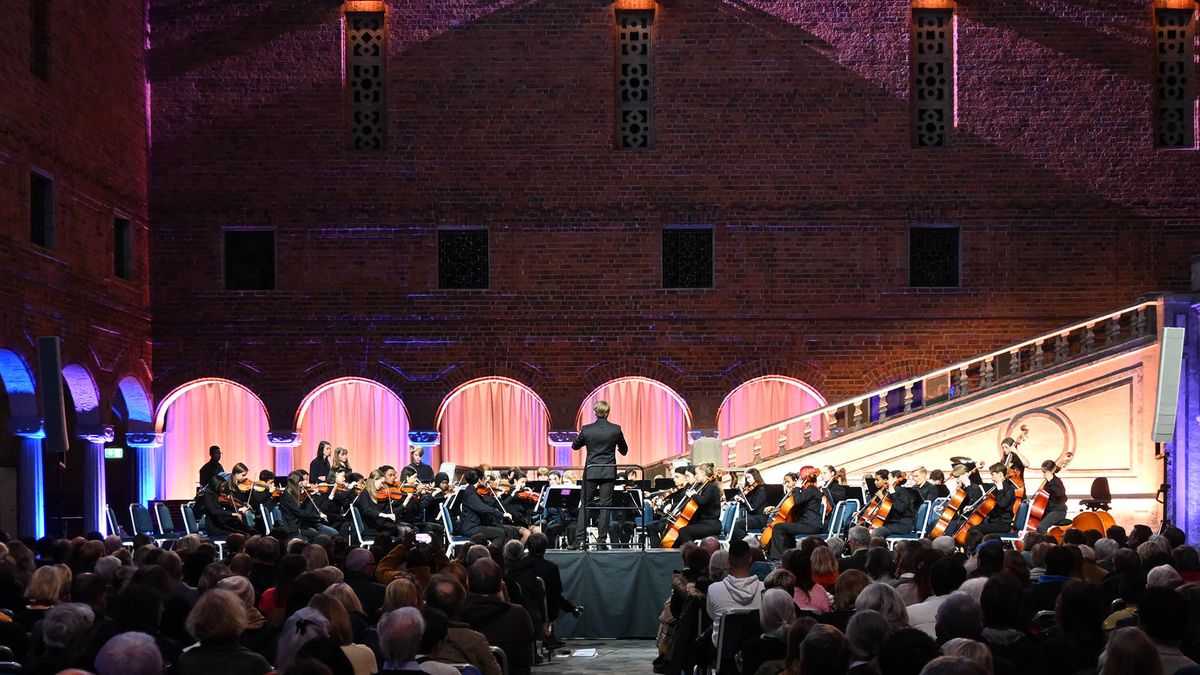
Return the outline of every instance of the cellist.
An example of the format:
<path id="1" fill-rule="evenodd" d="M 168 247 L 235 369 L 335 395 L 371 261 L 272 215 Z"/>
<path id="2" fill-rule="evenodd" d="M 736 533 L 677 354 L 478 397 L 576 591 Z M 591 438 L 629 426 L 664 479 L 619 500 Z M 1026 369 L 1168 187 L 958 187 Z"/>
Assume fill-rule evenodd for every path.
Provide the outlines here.
<path id="1" fill-rule="evenodd" d="M 680 547 L 691 541 L 720 534 L 721 530 L 720 514 L 721 490 L 718 483 L 714 478 L 714 466 L 709 462 L 696 467 L 696 478 L 703 481 L 695 495 L 691 498 L 698 507 L 686 526 L 681 527 L 675 546 Z"/>
<path id="2" fill-rule="evenodd" d="M 774 525 L 771 540 L 771 559 L 782 559 L 784 551 L 794 547 L 796 535 L 819 533 L 822 529 L 823 514 L 822 510 L 822 493 L 817 483 L 820 473 L 816 467 L 805 465 L 798 472 L 798 482 L 792 490 L 793 505 L 790 514 L 790 522 L 785 522 Z"/>
<path id="3" fill-rule="evenodd" d="M 672 475 L 675 487 L 665 494 L 649 500 L 655 512 L 655 518 L 644 525 L 648 542 L 659 542 L 673 521 L 668 516 L 678 511 L 682 503 L 687 497 L 687 489 L 689 485 L 687 467 L 681 466 L 675 468 Z"/>
<path id="4" fill-rule="evenodd" d="M 1053 460 L 1046 460 L 1040 465 L 1045 483 L 1043 490 L 1048 494 L 1049 498 L 1046 509 L 1037 528 L 1038 533 L 1044 534 L 1059 521 L 1066 519 L 1067 505 L 1067 494 L 1062 480 L 1057 476 L 1058 466 Z"/>
<path id="5" fill-rule="evenodd" d="M 905 479 L 903 472 L 893 469 L 888 475 L 888 482 L 881 487 L 887 492 L 886 499 L 891 501 L 891 505 L 886 517 L 882 526 L 875 528 L 871 533 L 873 537 L 884 537 L 901 534 L 912 534 L 915 530 L 916 503 L 919 498 L 915 491 L 902 485 Z"/>
<path id="6" fill-rule="evenodd" d="M 988 468 L 995 486 L 992 491 L 995 497 L 995 503 L 985 519 L 971 530 L 982 535 L 992 533 L 1006 534 L 1011 532 L 1013 527 L 1013 507 L 1016 500 L 1014 483 L 1008 478 L 1008 468 L 1002 463 L 995 463 Z"/>

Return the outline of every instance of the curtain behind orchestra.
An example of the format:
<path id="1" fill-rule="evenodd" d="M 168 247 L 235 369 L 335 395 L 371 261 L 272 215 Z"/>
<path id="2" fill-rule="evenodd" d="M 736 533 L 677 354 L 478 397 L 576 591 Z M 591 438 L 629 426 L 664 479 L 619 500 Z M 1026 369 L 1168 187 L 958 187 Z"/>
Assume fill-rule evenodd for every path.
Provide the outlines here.
<path id="1" fill-rule="evenodd" d="M 688 414 L 682 404 L 670 390 L 658 382 L 641 378 L 624 378 L 608 382 L 586 399 L 581 406 L 579 417 L 581 425 L 596 421 L 591 408 L 596 400 L 607 400 L 611 407 L 609 421 L 621 426 L 631 452 L 626 456 L 617 456 L 618 463 L 645 465 L 664 458 L 681 454 L 688 450 L 687 437 L 689 430 Z M 585 457 L 584 451 L 574 454 L 575 464 L 582 465 Z"/>
<path id="2" fill-rule="evenodd" d="M 551 463 L 548 442 L 548 412 L 544 403 L 530 390 L 513 382 L 501 379 L 489 379 L 469 384 L 456 392 L 442 407 L 439 424 L 441 450 L 440 461 L 450 461 L 463 468 L 488 463 L 496 466 L 539 465 Z"/>
<path id="3" fill-rule="evenodd" d="M 200 466 L 209 461 L 208 448 L 213 444 L 223 449 L 222 466 L 227 470 L 239 462 L 245 463 L 255 475 L 261 468 L 274 468 L 274 450 L 267 442 L 268 422 L 262 403 L 255 395 L 240 386 L 226 382 L 205 382 L 186 391 L 170 404 L 166 412 L 164 446 L 165 499 L 190 499 L 195 496 Z"/>
<path id="4" fill-rule="evenodd" d="M 825 406 L 825 401 L 797 380 L 777 378 L 765 378 L 748 382 L 736 389 L 723 402 L 718 417 L 718 432 L 721 439 L 727 438 Z M 753 460 L 755 440 L 751 438 L 738 442 L 729 457 L 730 465 L 746 466 Z M 762 433 L 760 457 L 764 459 L 777 455 L 779 451 L 779 439 L 777 430 L 771 429 Z M 803 439 L 803 424 L 798 422 L 788 426 L 786 443 L 789 448 L 799 446 Z M 813 424 L 811 439 L 816 440 L 823 437 L 824 424 Z"/>
<path id="5" fill-rule="evenodd" d="M 302 445 L 296 449 L 294 468 L 307 470 L 320 441 L 328 439 L 334 448 L 345 447 L 349 452 L 348 460 L 352 469 L 366 476 L 371 470 L 386 464 L 401 469 L 407 462 L 409 422 L 406 409 L 398 397 L 382 385 L 368 380 L 352 379 L 328 385 L 309 401 L 300 426 Z"/>

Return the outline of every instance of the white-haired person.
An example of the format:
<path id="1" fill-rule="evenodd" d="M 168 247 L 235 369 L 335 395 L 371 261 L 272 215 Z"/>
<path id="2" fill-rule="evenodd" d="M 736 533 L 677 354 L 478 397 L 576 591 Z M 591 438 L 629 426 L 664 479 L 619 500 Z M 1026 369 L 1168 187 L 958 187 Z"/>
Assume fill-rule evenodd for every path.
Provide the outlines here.
<path id="1" fill-rule="evenodd" d="M 796 619 L 796 606 L 791 593 L 781 588 L 772 588 L 765 591 L 762 596 L 760 615 L 761 635 L 745 641 L 735 657 L 742 673 L 754 673 L 765 662 L 785 659 L 787 650 L 787 633 L 790 626 Z"/>
<path id="2" fill-rule="evenodd" d="M 161 653 L 153 637 L 146 633 L 133 631 L 118 634 L 108 640 L 99 651 L 94 662 L 97 675 L 161 675 L 164 666 Z"/>
<path id="3" fill-rule="evenodd" d="M 380 647 L 384 657 L 383 668 L 379 671 L 381 675 L 400 673 L 424 673 L 416 659 L 425 627 L 425 623 L 420 611 L 412 607 L 405 607 L 384 614 L 377 625 Z"/>

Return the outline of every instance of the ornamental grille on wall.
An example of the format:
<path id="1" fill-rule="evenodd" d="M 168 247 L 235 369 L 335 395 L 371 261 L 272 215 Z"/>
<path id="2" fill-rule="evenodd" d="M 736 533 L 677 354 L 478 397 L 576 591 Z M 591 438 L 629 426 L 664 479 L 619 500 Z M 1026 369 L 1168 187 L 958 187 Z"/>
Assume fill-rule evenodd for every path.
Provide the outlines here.
<path id="1" fill-rule="evenodd" d="M 617 122 L 620 148 L 650 148 L 653 142 L 652 121 L 651 30 L 654 16 L 652 11 L 618 11 L 616 16 L 618 31 L 618 91 Z"/>
<path id="2" fill-rule="evenodd" d="M 953 10 L 912 10 L 913 98 L 915 106 L 915 143 L 917 147 L 943 147 L 949 144 L 948 127 L 953 121 Z"/>
<path id="3" fill-rule="evenodd" d="M 385 114 L 384 75 L 385 35 L 383 13 L 352 13 L 347 15 L 347 64 L 348 68 L 352 130 L 352 148 L 357 149 L 382 149 L 384 144 Z"/>
<path id="4" fill-rule="evenodd" d="M 1191 148 L 1194 144 L 1194 102 L 1191 83 L 1194 57 L 1192 23 L 1192 12 L 1188 10 L 1158 10 L 1156 14 L 1156 114 L 1155 124 L 1156 146 L 1166 148 Z"/>

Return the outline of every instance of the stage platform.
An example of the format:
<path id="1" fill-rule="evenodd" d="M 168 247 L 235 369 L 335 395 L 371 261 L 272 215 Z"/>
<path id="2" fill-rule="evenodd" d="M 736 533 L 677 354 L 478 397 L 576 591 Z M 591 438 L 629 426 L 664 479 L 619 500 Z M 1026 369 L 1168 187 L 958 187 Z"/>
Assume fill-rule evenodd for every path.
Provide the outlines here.
<path id="1" fill-rule="evenodd" d="M 547 551 L 546 558 L 559 566 L 563 585 L 563 595 L 586 609 L 579 620 L 569 614 L 561 615 L 555 625 L 560 638 L 655 638 L 658 630 L 658 618 L 664 602 L 670 594 L 672 573 L 683 566 L 679 549 L 633 550 L 603 551 Z"/>

